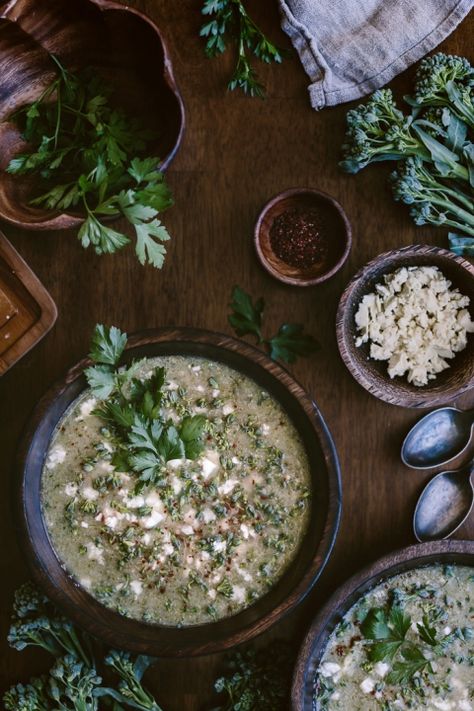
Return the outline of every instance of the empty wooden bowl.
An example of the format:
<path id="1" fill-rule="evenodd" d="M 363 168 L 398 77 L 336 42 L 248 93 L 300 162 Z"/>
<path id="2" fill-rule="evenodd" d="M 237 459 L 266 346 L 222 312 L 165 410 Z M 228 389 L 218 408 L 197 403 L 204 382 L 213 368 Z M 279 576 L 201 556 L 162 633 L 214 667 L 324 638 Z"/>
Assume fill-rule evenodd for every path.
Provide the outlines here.
<path id="1" fill-rule="evenodd" d="M 438 541 L 411 546 L 389 554 L 368 566 L 352 577 L 336 591 L 318 614 L 306 636 L 296 662 L 293 679 L 291 711 L 315 711 L 314 690 L 315 675 L 331 635 L 334 630 L 348 611 L 360 598 L 377 585 L 391 577 L 416 568 L 437 564 L 448 565 L 456 564 L 461 565 L 474 566 L 474 541 Z"/>
<path id="2" fill-rule="evenodd" d="M 405 377 L 390 378 L 387 371 L 387 362 L 369 359 L 369 344 L 355 345 L 356 333 L 355 314 L 364 295 L 371 293 L 384 276 L 402 267 L 417 266 L 436 266 L 462 294 L 470 297 L 471 319 L 474 315 L 474 267 L 469 261 L 446 250 L 426 245 L 413 245 L 381 254 L 359 271 L 350 282 L 342 295 L 337 312 L 336 329 L 339 350 L 345 364 L 355 379 L 369 392 L 376 397 L 389 403 L 405 407 L 430 407 L 450 402 L 474 385 L 474 337 L 470 335 L 465 349 L 449 360 L 450 366 L 427 385 L 419 387 L 409 383 Z"/>
<path id="3" fill-rule="evenodd" d="M 28 204 L 31 198 L 34 181 L 31 176 L 12 176 L 4 171 L 12 158 L 24 148 L 25 144 L 15 124 L 8 119 L 13 112 L 37 99 L 56 76 L 51 54 L 56 55 L 67 69 L 78 70 L 87 67 L 94 67 L 114 88 L 114 101 L 134 116 L 139 116 L 147 127 L 154 130 L 158 137 L 149 150 L 162 159 L 162 170 L 167 167 L 178 150 L 184 130 L 184 106 L 173 75 L 168 50 L 159 30 L 148 17 L 136 10 L 112 0 L 43 0 L 10 0 L 0 11 L 0 63 L 3 73 L 0 100 L 0 217 L 11 223 L 28 229 L 45 230 L 77 227 L 84 221 L 81 212 L 59 213 L 36 208 Z"/>
<path id="4" fill-rule="evenodd" d="M 219 361 L 249 376 L 274 396 L 288 413 L 302 440 L 310 463 L 313 495 L 309 525 L 297 554 L 283 575 L 265 595 L 238 614 L 210 623 L 183 627 L 153 624 L 126 617 L 100 603 L 69 575 L 53 549 L 42 513 L 41 502 L 41 482 L 44 463 L 51 437 L 62 416 L 87 385 L 82 371 L 89 362 L 84 360 L 71 369 L 42 399 L 33 414 L 21 444 L 18 457 L 19 511 L 21 523 L 21 540 L 33 577 L 46 593 L 72 620 L 109 645 L 155 656 L 186 656 L 217 652 L 251 639 L 277 622 L 302 600 L 318 579 L 331 553 L 339 525 L 341 509 L 341 487 L 339 465 L 333 442 L 322 417 L 312 399 L 284 369 L 254 347 L 225 335 L 187 328 L 169 328 L 142 332 L 130 338 L 127 359 L 168 355 L 181 355 L 207 358 Z"/>
<path id="5" fill-rule="evenodd" d="M 263 207 L 256 224 L 254 234 L 255 247 L 259 260 L 268 273 L 283 283 L 298 286 L 311 286 L 319 284 L 331 278 L 344 264 L 350 252 L 352 240 L 351 226 L 341 204 L 331 196 L 319 190 L 308 188 L 295 188 L 284 191 L 273 198 Z M 328 250 L 325 256 L 308 268 L 302 268 L 289 265 L 277 256 L 272 246 L 271 234 L 272 226 L 276 218 L 285 212 L 294 210 L 301 212 L 315 211 L 321 217 L 321 221 L 328 243 Z"/>

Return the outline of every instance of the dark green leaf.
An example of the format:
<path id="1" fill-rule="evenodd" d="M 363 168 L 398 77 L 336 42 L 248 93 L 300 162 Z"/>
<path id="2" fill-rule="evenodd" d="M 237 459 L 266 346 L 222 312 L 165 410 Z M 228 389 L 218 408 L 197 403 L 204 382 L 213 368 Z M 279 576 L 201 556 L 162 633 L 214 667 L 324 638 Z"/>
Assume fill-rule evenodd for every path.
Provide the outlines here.
<path id="1" fill-rule="evenodd" d="M 275 360 L 280 359 L 288 363 L 294 362 L 297 356 L 307 356 L 314 352 L 318 347 L 318 345 L 311 335 L 303 334 L 304 326 L 296 324 L 285 324 L 280 327 L 277 335 L 272 338 L 269 342 L 271 358 Z"/>
<path id="2" fill-rule="evenodd" d="M 232 293 L 232 300 L 230 306 L 234 312 L 228 318 L 230 324 L 239 336 L 250 334 L 254 334 L 260 342 L 262 340 L 261 329 L 261 323 L 264 306 L 264 301 L 261 297 L 253 304 L 251 296 L 238 286 L 235 286 Z"/>
<path id="3" fill-rule="evenodd" d="M 112 365 L 116 366 L 121 358 L 127 342 L 127 334 L 121 331 L 114 326 L 109 327 L 99 324 L 95 325 L 89 357 L 97 363 Z"/>

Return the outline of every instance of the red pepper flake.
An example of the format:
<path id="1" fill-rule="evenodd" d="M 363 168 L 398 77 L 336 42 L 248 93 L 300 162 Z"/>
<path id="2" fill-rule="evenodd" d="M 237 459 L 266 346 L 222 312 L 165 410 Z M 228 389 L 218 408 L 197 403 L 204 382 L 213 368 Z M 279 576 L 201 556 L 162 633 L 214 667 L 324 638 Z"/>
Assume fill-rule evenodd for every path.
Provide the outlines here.
<path id="1" fill-rule="evenodd" d="M 308 268 L 319 262 L 323 262 L 328 255 L 328 245 L 324 230 L 325 226 L 321 215 L 315 210 L 301 210 L 293 209 L 285 211 L 276 217 L 270 229 L 270 242 L 275 255 L 289 265 L 301 268 Z"/>

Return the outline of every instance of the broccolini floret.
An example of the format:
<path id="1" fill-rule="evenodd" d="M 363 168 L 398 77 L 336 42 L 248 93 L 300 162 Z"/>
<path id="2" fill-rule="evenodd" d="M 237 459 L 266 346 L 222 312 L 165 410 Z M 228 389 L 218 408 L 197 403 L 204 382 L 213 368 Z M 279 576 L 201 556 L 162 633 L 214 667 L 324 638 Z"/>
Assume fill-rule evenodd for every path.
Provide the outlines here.
<path id="1" fill-rule="evenodd" d="M 13 687 L 6 692 L 3 697 L 4 704 L 7 711 L 50 711 L 50 703 L 45 692 L 46 681 L 44 677 L 32 679 L 27 685 L 19 684 Z"/>
<path id="2" fill-rule="evenodd" d="M 93 667 L 89 667 L 73 655 L 67 655 L 58 659 L 50 671 L 49 686 L 49 694 L 52 700 L 57 704 L 59 709 L 78 711 L 98 711 L 98 700 L 94 692 L 100 685 L 102 681 Z"/>
<path id="3" fill-rule="evenodd" d="M 134 708 L 146 711 L 162 711 L 161 707 L 159 706 L 149 692 L 145 690 L 141 683 L 143 675 L 149 666 L 154 662 L 153 658 L 143 655 L 138 656 L 134 661 L 128 652 L 112 650 L 105 659 L 105 663 L 113 669 L 120 676 L 121 680 L 118 685 L 119 695 L 116 691 L 112 694 L 115 699 L 123 702 Z"/>
<path id="4" fill-rule="evenodd" d="M 9 645 L 20 652 L 28 646 L 35 646 L 43 648 L 54 656 L 57 656 L 64 653 L 75 654 L 87 664 L 91 663 L 90 655 L 86 651 L 87 643 L 84 636 L 78 632 L 72 623 L 57 611 L 48 599 L 44 596 L 30 583 L 26 583 L 16 592 L 14 601 L 12 622 L 7 638 Z"/>
<path id="5" fill-rule="evenodd" d="M 403 202 L 411 206 L 411 214 L 416 224 L 421 225 L 425 224 L 444 225 L 463 230 L 467 234 L 474 235 L 474 201 L 458 189 L 454 190 L 444 183 L 418 158 L 411 157 L 399 165 L 398 170 L 391 175 L 392 186 L 395 200 Z"/>
<path id="6" fill-rule="evenodd" d="M 422 60 L 416 74 L 415 92 L 413 97 L 406 97 L 407 102 L 414 106 L 448 106 L 463 120 L 467 122 L 470 126 L 474 128 L 474 99 L 473 95 L 474 77 L 474 69 L 466 58 L 438 53 Z"/>

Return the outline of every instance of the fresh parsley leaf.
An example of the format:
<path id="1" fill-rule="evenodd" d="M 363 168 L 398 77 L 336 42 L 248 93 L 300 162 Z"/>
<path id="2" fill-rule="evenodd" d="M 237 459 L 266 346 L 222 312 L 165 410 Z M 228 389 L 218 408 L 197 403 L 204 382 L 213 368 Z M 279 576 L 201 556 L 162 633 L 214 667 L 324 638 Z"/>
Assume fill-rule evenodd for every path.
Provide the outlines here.
<path id="1" fill-rule="evenodd" d="M 165 462 L 171 460 L 184 458 L 185 454 L 185 447 L 183 442 L 180 438 L 177 429 L 173 426 L 168 426 L 156 445 L 159 453 Z"/>
<path id="2" fill-rule="evenodd" d="M 138 121 L 113 105 L 110 99 L 112 92 L 105 80 L 90 70 L 75 74 L 66 70 L 55 56 L 51 56 L 59 74 L 37 101 L 20 109 L 13 117 L 31 150 L 13 157 L 6 170 L 13 175 L 33 173 L 39 193 L 29 203 L 51 210 L 67 211 L 72 208 L 85 209 L 85 219 L 78 233 L 79 241 L 84 248 L 92 247 L 98 255 L 115 253 L 130 244 L 131 240 L 128 235 L 103 223 L 103 217 L 124 217 L 136 231 L 136 254 L 142 264 L 148 263 L 157 268 L 162 267 L 166 251 L 162 243 L 170 238 L 168 232 L 158 219 L 158 215 L 172 205 L 171 192 L 159 167 L 159 157 L 139 157 L 155 134 L 141 126 Z"/>
<path id="3" fill-rule="evenodd" d="M 402 647 L 411 624 L 411 619 L 399 607 L 393 607 L 388 614 L 381 608 L 372 608 L 365 619 L 361 626 L 361 630 L 365 637 L 374 641 L 369 650 L 369 657 L 371 661 L 393 660 L 397 653 Z"/>
<path id="4" fill-rule="evenodd" d="M 254 335 L 259 343 L 264 343 L 267 347 L 273 360 L 280 359 L 288 363 L 294 362 L 298 356 L 308 356 L 317 349 L 318 345 L 311 335 L 305 334 L 303 326 L 296 324 L 283 324 L 276 335 L 269 339 L 265 339 L 262 334 L 262 318 L 264 307 L 264 300 L 260 297 L 254 304 L 250 295 L 238 286 L 235 286 L 232 292 L 232 299 L 230 306 L 233 312 L 228 317 L 229 322 L 239 336 L 250 334 Z"/>
<path id="5" fill-rule="evenodd" d="M 296 324 L 283 324 L 280 328 L 277 335 L 269 341 L 271 358 L 275 360 L 280 359 L 288 363 L 294 362 L 298 356 L 307 356 L 314 352 L 318 347 L 318 345 L 311 335 L 303 334 L 304 326 Z"/>
<path id="6" fill-rule="evenodd" d="M 403 648 L 401 652 L 403 659 L 395 662 L 392 669 L 386 678 L 388 683 L 397 685 L 409 683 L 415 673 L 421 673 L 431 667 L 431 663 L 415 645 L 410 644 Z"/>
<path id="7" fill-rule="evenodd" d="M 141 223 L 135 224 L 135 228 L 137 240 L 135 250 L 140 263 L 143 265 L 147 262 L 157 268 L 162 268 L 166 252 L 165 248 L 160 242 L 166 241 L 170 239 L 169 234 L 165 226 L 156 218 L 147 223 Z"/>
<path id="8" fill-rule="evenodd" d="M 127 334 L 121 331 L 115 326 L 108 327 L 97 323 L 92 337 L 90 357 L 94 362 L 116 366 L 120 360 L 127 342 Z"/>
<path id="9" fill-rule="evenodd" d="M 232 300 L 230 306 L 234 312 L 228 318 L 230 324 L 239 336 L 250 334 L 255 335 L 260 343 L 262 342 L 261 325 L 264 306 L 264 301 L 261 297 L 253 304 L 252 299 L 249 294 L 238 286 L 235 286 L 232 292 Z"/>
<path id="10" fill-rule="evenodd" d="M 435 628 L 430 625 L 430 621 L 428 616 L 424 615 L 422 619 L 422 623 L 417 623 L 418 632 L 423 641 L 427 644 L 431 646 L 436 646 L 440 643 L 437 638 L 437 633 Z"/>
<path id="11" fill-rule="evenodd" d="M 180 437 L 183 442 L 186 458 L 193 460 L 197 458 L 201 453 L 203 449 L 203 434 L 206 421 L 205 417 L 201 415 L 195 415 L 183 418 L 179 432 Z"/>
<path id="12" fill-rule="evenodd" d="M 105 365 L 98 365 L 87 368 L 84 372 L 94 396 L 101 399 L 105 399 L 109 397 L 115 388 L 116 385 L 114 373 L 109 366 L 104 364 Z"/>
<path id="13" fill-rule="evenodd" d="M 206 39 L 205 52 L 208 57 L 214 57 L 222 53 L 226 50 L 228 43 L 234 44 L 237 50 L 237 60 L 235 68 L 228 86 L 229 91 L 239 87 L 246 95 L 263 97 L 265 93 L 264 87 L 259 81 L 255 70 L 250 63 L 250 52 L 263 62 L 268 63 L 275 62 L 279 64 L 282 60 L 282 53 L 264 34 L 249 15 L 242 0 L 205 0 L 201 12 L 206 18 L 206 22 L 201 27 L 200 36 Z"/>

